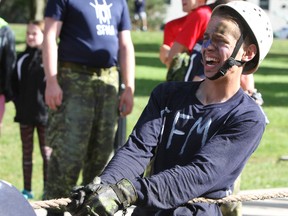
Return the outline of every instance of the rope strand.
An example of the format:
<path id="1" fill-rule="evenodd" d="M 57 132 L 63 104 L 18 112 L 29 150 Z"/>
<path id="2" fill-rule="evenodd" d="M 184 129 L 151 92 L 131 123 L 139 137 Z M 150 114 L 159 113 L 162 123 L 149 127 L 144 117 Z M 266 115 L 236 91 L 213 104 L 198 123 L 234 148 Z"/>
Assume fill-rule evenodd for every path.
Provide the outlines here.
<path id="1" fill-rule="evenodd" d="M 33 208 L 34 209 L 48 208 L 59 209 L 63 206 L 67 206 L 72 200 L 69 198 L 59 198 L 61 199 L 56 199 L 40 201 L 31 201 L 30 204 Z"/>
<path id="2" fill-rule="evenodd" d="M 202 197 L 192 199 L 187 203 L 200 203 L 217 204 L 221 204 L 239 202 L 253 201 L 260 200 L 279 198 L 287 198 L 288 196 L 288 190 L 283 190 L 285 191 L 274 191 L 258 193 L 232 195 L 225 197 L 221 199 L 210 199 Z M 53 208 L 60 209 L 60 207 L 63 207 L 68 205 L 72 200 L 69 198 L 62 198 L 58 199 L 39 201 L 34 201 L 30 202 L 30 204 L 33 208 L 34 209 L 49 208 Z"/>
<path id="3" fill-rule="evenodd" d="M 269 199 L 278 198 L 283 198 L 288 197 L 288 190 L 286 191 L 272 191 L 268 193 L 267 192 L 251 194 L 244 194 L 232 195 L 225 197 L 221 199 L 208 199 L 203 197 L 197 198 L 195 198 L 189 201 L 189 203 L 201 203 L 218 204 L 222 204 L 238 202 L 243 202 L 252 201 Z"/>

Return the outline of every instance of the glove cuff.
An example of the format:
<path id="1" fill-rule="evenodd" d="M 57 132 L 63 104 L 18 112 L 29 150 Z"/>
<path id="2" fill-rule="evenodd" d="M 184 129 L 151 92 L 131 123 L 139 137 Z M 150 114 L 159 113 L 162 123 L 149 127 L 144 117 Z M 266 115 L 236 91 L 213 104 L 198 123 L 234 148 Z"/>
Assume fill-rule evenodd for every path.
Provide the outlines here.
<path id="1" fill-rule="evenodd" d="M 84 192 L 85 190 L 86 194 L 89 194 L 97 192 L 98 188 L 99 190 L 99 186 L 101 183 L 101 178 L 97 176 L 96 176 L 91 183 L 90 183 L 84 187 Z"/>
<path id="2" fill-rule="evenodd" d="M 122 209 L 124 209 L 124 210 L 129 207 L 136 202 L 138 198 L 135 187 L 133 185 L 128 179 L 122 179 L 114 185 L 111 185 L 112 190 L 113 189 L 117 196 L 119 200 L 121 205 L 122 205 Z"/>

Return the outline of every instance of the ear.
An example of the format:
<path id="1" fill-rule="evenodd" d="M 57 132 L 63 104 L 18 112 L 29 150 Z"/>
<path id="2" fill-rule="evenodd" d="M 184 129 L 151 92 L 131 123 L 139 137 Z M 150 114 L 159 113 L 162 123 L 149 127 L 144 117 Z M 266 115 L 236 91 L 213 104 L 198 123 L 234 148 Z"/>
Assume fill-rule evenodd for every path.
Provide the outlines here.
<path id="1" fill-rule="evenodd" d="M 252 44 L 250 45 L 246 48 L 242 57 L 242 61 L 247 62 L 253 59 L 255 56 L 257 52 L 257 48 L 255 44 Z"/>

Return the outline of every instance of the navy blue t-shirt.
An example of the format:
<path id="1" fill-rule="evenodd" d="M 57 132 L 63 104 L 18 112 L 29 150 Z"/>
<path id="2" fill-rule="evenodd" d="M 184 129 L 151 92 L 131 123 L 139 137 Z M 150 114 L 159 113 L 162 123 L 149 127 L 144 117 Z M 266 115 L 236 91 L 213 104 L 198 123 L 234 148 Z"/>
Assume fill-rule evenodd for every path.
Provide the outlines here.
<path id="1" fill-rule="evenodd" d="M 48 0 L 47 6 L 45 12 L 45 17 L 50 17 L 63 22 L 63 24 L 60 35 L 59 50 L 59 61 L 66 61 L 78 63 L 101 68 L 106 68 L 118 65 L 118 52 L 119 48 L 118 39 L 118 32 L 131 29 L 131 24 L 126 0 Z"/>
<path id="2" fill-rule="evenodd" d="M 265 128 L 265 117 L 260 107 L 241 89 L 231 98 L 223 103 L 204 105 L 196 98 L 195 94 L 201 82 L 169 82 L 160 85 L 154 89 L 147 105 L 132 132 L 127 142 L 115 155 L 103 172 L 101 178 L 104 183 L 114 183 L 123 178 L 127 178 L 133 182 L 138 194 L 137 209 L 145 215 L 160 215 L 221 215 L 218 206 L 213 204 L 186 204 L 189 200 L 202 196 L 212 198 L 221 198 L 230 194 L 232 185 L 240 173 L 248 159 L 258 146 Z M 152 176 L 143 178 L 143 172 L 153 156 L 155 158 Z"/>

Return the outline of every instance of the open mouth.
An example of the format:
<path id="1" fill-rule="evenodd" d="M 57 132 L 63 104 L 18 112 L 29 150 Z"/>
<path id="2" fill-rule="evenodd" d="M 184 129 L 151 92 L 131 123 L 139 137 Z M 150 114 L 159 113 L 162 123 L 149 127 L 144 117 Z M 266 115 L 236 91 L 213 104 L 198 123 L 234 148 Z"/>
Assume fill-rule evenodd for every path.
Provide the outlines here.
<path id="1" fill-rule="evenodd" d="M 211 57 L 206 57 L 205 60 L 207 66 L 214 66 L 220 62 L 219 59 Z"/>

